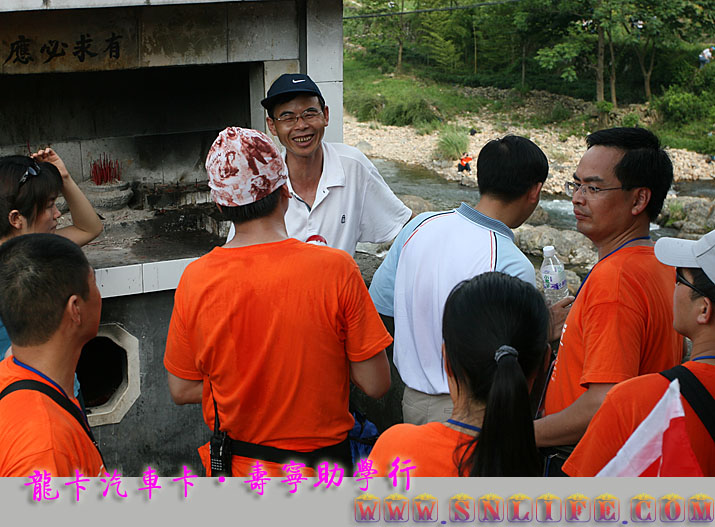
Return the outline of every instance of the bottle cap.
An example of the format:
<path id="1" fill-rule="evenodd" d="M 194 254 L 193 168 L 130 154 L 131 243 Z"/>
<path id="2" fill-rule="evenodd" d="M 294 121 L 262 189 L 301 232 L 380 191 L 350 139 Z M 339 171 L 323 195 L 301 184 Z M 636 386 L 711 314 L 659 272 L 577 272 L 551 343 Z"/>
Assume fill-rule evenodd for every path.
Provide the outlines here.
<path id="1" fill-rule="evenodd" d="M 545 246 L 543 249 L 543 256 L 546 258 L 551 257 L 555 255 L 555 249 L 554 247 L 549 245 L 550 246 Z"/>

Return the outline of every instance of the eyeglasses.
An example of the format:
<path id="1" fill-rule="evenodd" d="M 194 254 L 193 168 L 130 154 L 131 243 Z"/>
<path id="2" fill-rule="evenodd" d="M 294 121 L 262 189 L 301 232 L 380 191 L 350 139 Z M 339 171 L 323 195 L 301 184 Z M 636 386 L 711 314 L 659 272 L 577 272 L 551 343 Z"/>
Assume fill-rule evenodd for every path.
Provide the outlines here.
<path id="1" fill-rule="evenodd" d="M 592 198 L 598 196 L 598 194 L 605 191 L 616 190 L 624 190 L 624 187 L 602 188 L 590 185 L 584 185 L 571 181 L 566 181 L 564 187 L 565 192 L 568 197 L 573 197 L 579 190 L 583 190 L 584 196 L 587 198 Z"/>
<path id="2" fill-rule="evenodd" d="M 40 172 L 40 168 L 35 161 L 32 165 L 28 166 L 26 170 L 20 179 L 18 184 L 18 188 L 24 184 L 28 180 L 29 176 L 38 176 Z"/>
<path id="3" fill-rule="evenodd" d="M 676 269 L 676 284 L 680 283 L 685 285 L 700 295 L 700 296 L 710 298 L 708 294 L 705 293 L 687 280 L 680 271 L 679 269 Z"/>
<path id="4" fill-rule="evenodd" d="M 306 123 L 312 122 L 316 120 L 323 115 L 323 111 L 318 110 L 310 108 L 297 115 L 295 114 L 287 114 L 280 117 L 277 117 L 273 119 L 285 126 L 291 126 L 297 124 L 298 118 L 302 118 Z"/>

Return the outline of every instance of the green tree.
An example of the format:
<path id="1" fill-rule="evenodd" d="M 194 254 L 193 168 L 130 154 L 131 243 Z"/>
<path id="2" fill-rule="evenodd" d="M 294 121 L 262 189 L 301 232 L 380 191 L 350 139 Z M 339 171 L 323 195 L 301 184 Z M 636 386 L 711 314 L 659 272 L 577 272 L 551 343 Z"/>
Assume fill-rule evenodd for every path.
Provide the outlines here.
<path id="1" fill-rule="evenodd" d="M 359 14 L 392 14 L 396 16 L 381 16 L 372 18 L 356 19 L 348 26 L 350 35 L 353 39 L 366 45 L 381 43 L 391 43 L 396 46 L 397 56 L 395 66 L 395 71 L 402 70 L 404 49 L 408 41 L 410 33 L 409 17 L 396 14 L 405 11 L 405 0 L 390 1 L 386 0 L 363 0 L 355 11 Z"/>
<path id="2" fill-rule="evenodd" d="M 415 30 L 417 39 L 431 60 L 444 71 L 455 71 L 458 65 L 462 64 L 462 44 L 469 35 L 469 31 L 465 27 L 457 12 L 453 11 L 438 11 L 419 14 Z M 422 0 L 418 6 L 423 9 L 430 8 L 449 7 L 449 0 Z"/>
<path id="3" fill-rule="evenodd" d="M 599 114 L 599 126 L 607 125 L 608 113 L 614 104 L 605 102 L 605 53 L 607 33 L 613 26 L 613 6 L 609 0 L 566 0 L 558 4 L 561 9 L 572 16 L 573 20 L 558 42 L 550 47 L 544 47 L 537 52 L 537 60 L 541 66 L 547 69 L 560 69 L 562 78 L 572 82 L 576 80 L 580 71 L 585 70 L 595 73 L 596 87 L 596 102 Z M 613 97 L 615 100 L 615 69 L 611 69 Z"/>
<path id="4" fill-rule="evenodd" d="M 715 29 L 715 1 L 711 0 L 698 1 L 684 0 L 625 0 L 621 6 L 621 13 L 629 15 L 622 15 L 622 26 L 627 35 L 628 42 L 634 49 L 643 78 L 645 98 L 650 101 L 652 97 L 651 79 L 659 48 L 676 45 L 683 40 L 697 40 Z"/>

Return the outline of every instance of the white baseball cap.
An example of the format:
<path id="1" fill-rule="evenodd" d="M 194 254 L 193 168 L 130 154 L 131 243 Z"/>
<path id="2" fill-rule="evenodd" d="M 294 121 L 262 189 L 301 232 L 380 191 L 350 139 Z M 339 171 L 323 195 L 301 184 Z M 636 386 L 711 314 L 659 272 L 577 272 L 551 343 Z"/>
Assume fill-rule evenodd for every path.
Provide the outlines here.
<path id="1" fill-rule="evenodd" d="M 658 260 L 667 265 L 676 267 L 689 268 L 698 268 L 702 269 L 711 281 L 715 284 L 715 230 L 705 235 L 697 241 L 674 238 L 662 238 L 658 240 L 655 245 L 655 254 Z"/>

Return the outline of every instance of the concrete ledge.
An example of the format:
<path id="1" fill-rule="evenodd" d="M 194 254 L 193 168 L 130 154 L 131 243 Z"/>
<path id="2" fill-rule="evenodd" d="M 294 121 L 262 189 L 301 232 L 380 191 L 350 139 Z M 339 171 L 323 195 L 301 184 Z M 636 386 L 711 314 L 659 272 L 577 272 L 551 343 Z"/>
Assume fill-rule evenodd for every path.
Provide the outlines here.
<path id="1" fill-rule="evenodd" d="M 189 258 L 125 266 L 95 269 L 96 282 L 102 298 L 108 298 L 176 289 L 182 274 L 186 267 L 197 258 Z"/>

